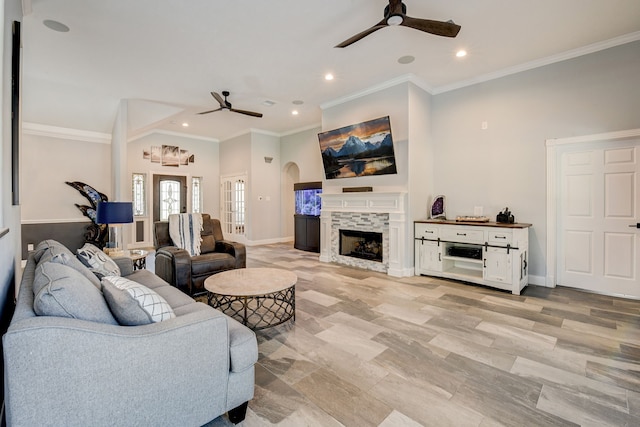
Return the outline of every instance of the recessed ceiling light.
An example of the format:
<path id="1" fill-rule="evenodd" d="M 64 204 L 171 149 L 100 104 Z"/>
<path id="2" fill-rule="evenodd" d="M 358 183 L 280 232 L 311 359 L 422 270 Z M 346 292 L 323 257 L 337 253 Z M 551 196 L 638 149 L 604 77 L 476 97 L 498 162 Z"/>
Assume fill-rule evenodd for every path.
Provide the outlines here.
<path id="1" fill-rule="evenodd" d="M 415 59 L 415 57 L 410 55 L 405 55 L 407 56 L 403 56 L 398 59 L 397 62 L 401 64 L 407 64 L 412 63 Z"/>
<path id="2" fill-rule="evenodd" d="M 44 25 L 52 30 L 59 32 L 69 32 L 70 30 L 68 26 L 57 21 L 48 19 L 43 21 Z"/>
<path id="3" fill-rule="evenodd" d="M 182 125 L 184 127 L 189 127 L 189 123 L 185 122 L 183 122 Z"/>
<path id="4" fill-rule="evenodd" d="M 296 110 L 293 110 L 291 114 L 295 116 L 299 114 L 300 113 Z"/>
<path id="5" fill-rule="evenodd" d="M 291 102 L 293 103 L 291 104 L 297 105 L 301 105 L 305 103 L 301 100 L 295 100 Z"/>
<path id="6" fill-rule="evenodd" d="M 261 103 L 264 105 L 270 107 L 276 104 L 275 103 L 275 102 L 270 100 L 266 100 Z"/>
<path id="7" fill-rule="evenodd" d="M 468 53 L 464 50 L 460 50 L 456 52 L 456 56 L 460 58 L 465 57 L 467 54 Z"/>
<path id="8" fill-rule="evenodd" d="M 324 78 L 326 79 L 324 80 L 330 81 L 334 79 L 334 78 L 333 74 L 329 73 L 327 73 Z"/>

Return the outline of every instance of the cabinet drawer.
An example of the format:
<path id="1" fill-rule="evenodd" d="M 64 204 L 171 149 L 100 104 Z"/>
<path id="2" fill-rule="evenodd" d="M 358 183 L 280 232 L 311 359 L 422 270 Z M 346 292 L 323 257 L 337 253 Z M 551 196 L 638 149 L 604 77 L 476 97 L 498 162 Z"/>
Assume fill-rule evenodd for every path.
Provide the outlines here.
<path id="1" fill-rule="evenodd" d="M 439 235 L 438 230 L 439 232 L 439 227 L 428 224 L 415 223 L 415 238 L 420 239 L 420 238 L 429 239 L 437 239 Z"/>
<path id="2" fill-rule="evenodd" d="M 502 244 L 506 245 L 512 243 L 512 233 L 509 231 L 501 231 L 498 230 L 494 231 L 489 231 L 488 243 L 493 244 Z"/>
<path id="3" fill-rule="evenodd" d="M 449 241 L 457 242 L 474 243 L 480 244 L 484 243 L 484 231 L 480 230 L 475 230 L 456 227 L 451 228 L 446 228 L 442 229 L 440 235 L 441 239 Z"/>

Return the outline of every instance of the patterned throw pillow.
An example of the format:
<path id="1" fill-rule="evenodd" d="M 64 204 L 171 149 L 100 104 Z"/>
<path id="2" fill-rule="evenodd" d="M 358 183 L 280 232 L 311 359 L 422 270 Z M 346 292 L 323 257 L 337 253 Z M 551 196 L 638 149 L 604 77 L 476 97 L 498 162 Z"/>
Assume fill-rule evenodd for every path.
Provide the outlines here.
<path id="1" fill-rule="evenodd" d="M 120 276 L 121 272 L 117 264 L 112 259 L 96 246 L 88 243 L 86 243 L 83 247 L 77 250 L 77 255 L 80 261 L 85 265 L 100 279 L 104 276 Z"/>
<path id="2" fill-rule="evenodd" d="M 104 298 L 105 298 L 113 314 L 121 325 L 132 326 L 148 324 L 163 321 L 176 317 L 171 307 L 164 298 L 152 290 L 143 285 L 125 278 L 117 276 L 105 276 L 102 280 Z"/>

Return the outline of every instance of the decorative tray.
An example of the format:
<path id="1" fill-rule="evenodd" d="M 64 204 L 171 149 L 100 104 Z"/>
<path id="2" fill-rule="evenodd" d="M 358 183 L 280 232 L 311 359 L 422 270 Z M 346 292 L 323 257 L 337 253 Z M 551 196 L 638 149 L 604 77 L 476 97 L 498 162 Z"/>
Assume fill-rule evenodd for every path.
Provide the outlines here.
<path id="1" fill-rule="evenodd" d="M 484 216 L 457 216 L 456 219 L 457 222 L 489 222 L 490 220 L 488 217 Z"/>

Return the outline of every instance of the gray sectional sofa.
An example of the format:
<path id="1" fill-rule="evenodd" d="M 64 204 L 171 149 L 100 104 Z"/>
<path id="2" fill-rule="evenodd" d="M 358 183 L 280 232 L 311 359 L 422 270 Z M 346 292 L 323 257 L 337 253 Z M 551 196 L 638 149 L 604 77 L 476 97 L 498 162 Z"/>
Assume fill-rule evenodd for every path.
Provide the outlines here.
<path id="1" fill-rule="evenodd" d="M 210 306 L 194 300 L 147 270 L 133 271 L 131 259 L 115 259 L 122 277 L 151 290 L 170 306 L 171 315 L 159 322 L 152 319 L 137 326 L 122 326 L 118 320 L 131 308 L 125 305 L 114 310 L 118 292 L 111 289 L 109 302 L 104 283 L 93 279 L 68 249 L 54 241 L 44 241 L 30 254 L 22 277 L 14 315 L 8 330 L 3 337 L 6 421 L 8 426 L 103 426 L 200 426 L 227 412 L 234 424 L 241 421 L 254 391 L 254 365 L 258 357 L 255 333 Z"/>

